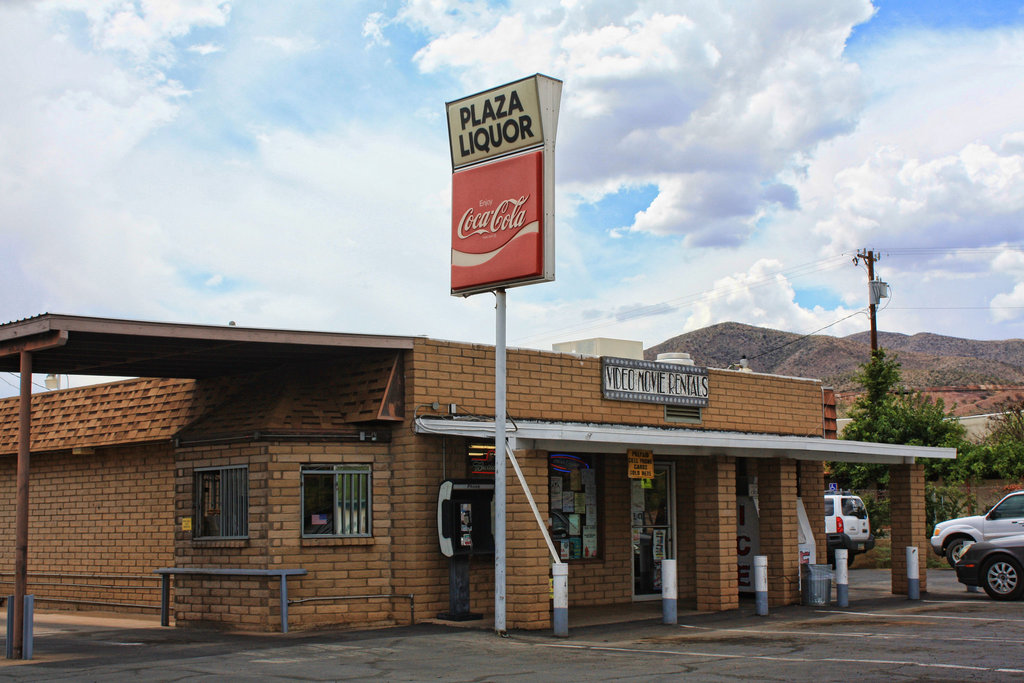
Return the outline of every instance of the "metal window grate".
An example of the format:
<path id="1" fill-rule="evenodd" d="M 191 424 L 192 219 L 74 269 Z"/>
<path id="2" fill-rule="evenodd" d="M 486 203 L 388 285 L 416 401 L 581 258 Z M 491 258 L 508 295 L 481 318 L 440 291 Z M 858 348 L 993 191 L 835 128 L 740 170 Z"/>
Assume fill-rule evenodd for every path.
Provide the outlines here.
<path id="1" fill-rule="evenodd" d="M 233 466 L 224 468 L 207 468 L 195 471 L 195 513 L 194 538 L 246 538 L 248 533 L 247 527 L 248 507 L 248 466 Z"/>

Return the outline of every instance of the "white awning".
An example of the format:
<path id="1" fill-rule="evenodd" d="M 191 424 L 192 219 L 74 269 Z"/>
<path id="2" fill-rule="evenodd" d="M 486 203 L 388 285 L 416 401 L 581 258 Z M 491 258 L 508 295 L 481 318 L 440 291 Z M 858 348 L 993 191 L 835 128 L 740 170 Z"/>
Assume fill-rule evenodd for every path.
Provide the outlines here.
<path id="1" fill-rule="evenodd" d="M 800 460 L 898 464 L 912 464 L 916 458 L 955 459 L 956 448 L 914 446 L 827 439 L 817 436 L 799 436 L 715 431 L 681 428 L 666 428 L 580 423 L 556 423 L 532 421 L 509 421 L 507 430 L 510 446 L 516 450 L 535 449 L 539 450 L 599 453 L 622 453 L 631 448 L 651 449 L 657 455 L 724 455 L 761 458 L 784 457 Z M 494 422 L 490 420 L 419 417 L 415 421 L 416 433 L 483 438 L 494 437 Z"/>

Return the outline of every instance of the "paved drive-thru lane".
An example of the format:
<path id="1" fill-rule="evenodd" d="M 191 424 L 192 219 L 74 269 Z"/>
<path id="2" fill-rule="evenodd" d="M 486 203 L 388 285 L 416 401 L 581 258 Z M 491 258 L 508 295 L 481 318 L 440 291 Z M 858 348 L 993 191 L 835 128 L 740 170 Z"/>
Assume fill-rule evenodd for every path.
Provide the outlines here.
<path id="1" fill-rule="evenodd" d="M 115 622 L 43 615 L 38 617 L 34 661 L 0 663 L 0 678 L 21 680 L 170 681 L 226 680 L 535 681 L 608 680 L 675 680 L 684 675 L 698 680 L 833 681 L 864 680 L 1024 680 L 1024 603 L 998 603 L 981 593 L 967 593 L 946 570 L 929 572 L 929 591 L 921 601 L 910 601 L 869 587 L 886 584 L 887 574 L 873 570 L 852 570 L 850 607 L 790 607 L 772 610 L 768 617 L 756 617 L 753 600 L 734 612 L 713 614 L 680 613 L 680 624 L 668 627 L 656 619 L 574 628 L 570 614 L 570 638 L 558 639 L 547 633 L 515 632 L 501 639 L 487 629 L 428 624 L 375 631 L 301 633 L 258 635 L 161 628 L 152 620 Z"/>

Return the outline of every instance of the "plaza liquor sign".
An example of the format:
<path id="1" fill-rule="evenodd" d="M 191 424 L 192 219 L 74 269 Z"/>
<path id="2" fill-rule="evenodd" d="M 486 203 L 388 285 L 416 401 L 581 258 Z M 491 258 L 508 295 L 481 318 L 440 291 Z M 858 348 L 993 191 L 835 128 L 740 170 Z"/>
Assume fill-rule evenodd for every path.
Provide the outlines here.
<path id="1" fill-rule="evenodd" d="M 602 357 L 602 388 L 604 398 L 615 400 L 699 407 L 707 407 L 709 399 L 709 386 L 707 369 L 693 366 L 611 357 Z"/>
<path id="2" fill-rule="evenodd" d="M 561 89 L 561 81 L 537 75 L 446 104 L 452 157 L 452 213 L 451 294 L 460 296 L 554 279 L 554 143 Z"/>

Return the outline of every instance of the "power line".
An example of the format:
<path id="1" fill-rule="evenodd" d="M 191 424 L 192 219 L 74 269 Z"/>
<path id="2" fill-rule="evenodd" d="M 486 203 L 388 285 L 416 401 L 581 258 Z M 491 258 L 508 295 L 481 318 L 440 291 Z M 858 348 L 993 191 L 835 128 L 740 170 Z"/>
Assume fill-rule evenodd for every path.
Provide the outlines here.
<path id="1" fill-rule="evenodd" d="M 730 286 L 699 292 L 653 304 L 638 306 L 566 327 L 553 329 L 540 333 L 517 338 L 516 342 L 552 335 L 563 335 L 572 332 L 580 332 L 602 326 L 609 323 L 620 323 L 626 320 L 634 320 L 664 314 L 667 309 L 677 308 L 687 303 L 716 301 L 739 291 L 754 289 L 770 285 L 781 275 L 787 281 L 822 271 L 835 269 L 844 264 L 849 252 L 843 253 L 771 272 L 759 279 Z"/>
<path id="2" fill-rule="evenodd" d="M 842 318 L 811 332 L 805 334 L 795 339 L 789 341 L 779 346 L 752 357 L 749 357 L 748 360 L 756 359 L 768 355 L 788 346 L 803 340 L 833 326 L 857 315 L 864 314 L 866 310 L 862 309 Z"/>

